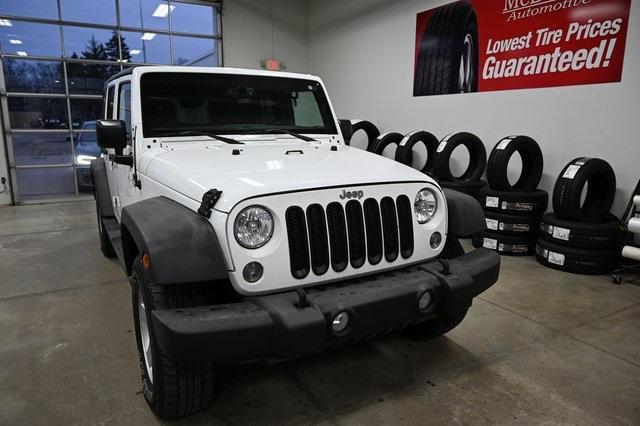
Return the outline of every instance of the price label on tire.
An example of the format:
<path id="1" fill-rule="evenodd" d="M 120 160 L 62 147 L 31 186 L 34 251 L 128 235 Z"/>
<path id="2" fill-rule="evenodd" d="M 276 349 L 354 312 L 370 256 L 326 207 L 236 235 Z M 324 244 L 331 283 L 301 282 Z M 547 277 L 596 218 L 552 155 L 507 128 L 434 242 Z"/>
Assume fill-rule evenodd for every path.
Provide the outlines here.
<path id="1" fill-rule="evenodd" d="M 548 259 L 549 263 L 550 263 L 562 266 L 565 262 L 565 255 L 563 254 L 558 253 L 550 251 L 548 253 Z"/>
<path id="2" fill-rule="evenodd" d="M 498 208 L 499 206 L 499 198 L 497 197 L 486 197 L 486 199 L 485 203 L 486 207 Z"/>
<path id="3" fill-rule="evenodd" d="M 553 228 L 553 230 L 552 234 L 554 238 L 564 240 L 564 241 L 568 241 L 570 236 L 570 230 L 565 228 L 557 227 L 557 226 Z"/>
<path id="4" fill-rule="evenodd" d="M 488 238 L 484 238 L 483 241 L 483 247 L 495 250 L 497 249 L 497 240 Z"/>
<path id="5" fill-rule="evenodd" d="M 568 166 L 564 173 L 562 177 L 565 178 L 569 179 L 573 179 L 580 168 L 582 166 L 573 164 L 569 166 Z"/>
<path id="6" fill-rule="evenodd" d="M 497 230 L 498 228 L 498 220 L 488 218 L 484 219 L 486 220 L 487 227 L 488 229 Z"/>

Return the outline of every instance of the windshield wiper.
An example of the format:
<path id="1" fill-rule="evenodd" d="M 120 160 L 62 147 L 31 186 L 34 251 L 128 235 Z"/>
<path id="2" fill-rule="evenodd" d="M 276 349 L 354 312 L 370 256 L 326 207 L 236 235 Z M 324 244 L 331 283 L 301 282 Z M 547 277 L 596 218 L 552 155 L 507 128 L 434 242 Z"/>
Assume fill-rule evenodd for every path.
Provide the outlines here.
<path id="1" fill-rule="evenodd" d="M 182 136 L 207 136 L 220 141 L 230 144 L 243 144 L 243 142 L 238 141 L 238 140 L 222 136 L 209 132 L 198 130 L 183 130 L 185 131 L 173 132 L 168 132 L 157 136 L 161 137 Z"/>
<path id="2" fill-rule="evenodd" d="M 249 131 L 243 133 L 250 134 L 261 134 L 259 133 L 267 134 L 282 133 L 291 135 L 300 139 L 307 142 L 317 142 L 317 140 L 310 137 L 299 134 L 288 130 L 276 128 L 269 129 L 257 129 Z"/>

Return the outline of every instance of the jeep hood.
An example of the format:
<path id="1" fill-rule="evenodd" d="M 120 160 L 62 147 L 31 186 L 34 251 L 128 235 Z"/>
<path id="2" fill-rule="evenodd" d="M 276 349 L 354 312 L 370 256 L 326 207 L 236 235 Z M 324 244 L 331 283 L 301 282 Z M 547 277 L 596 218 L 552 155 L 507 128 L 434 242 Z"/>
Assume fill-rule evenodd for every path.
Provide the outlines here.
<path id="1" fill-rule="evenodd" d="M 428 176 L 414 169 L 384 157 L 355 148 L 340 145 L 332 150 L 333 145 L 290 142 L 277 144 L 270 143 L 235 145 L 221 145 L 209 143 L 178 142 L 149 150 L 141 157 L 140 171 L 152 179 L 199 202 L 206 191 L 215 188 L 223 192 L 216 206 L 216 210 L 228 212 L 239 202 L 248 198 L 267 194 L 327 187 L 357 187 L 374 183 L 418 181 L 433 182 Z"/>

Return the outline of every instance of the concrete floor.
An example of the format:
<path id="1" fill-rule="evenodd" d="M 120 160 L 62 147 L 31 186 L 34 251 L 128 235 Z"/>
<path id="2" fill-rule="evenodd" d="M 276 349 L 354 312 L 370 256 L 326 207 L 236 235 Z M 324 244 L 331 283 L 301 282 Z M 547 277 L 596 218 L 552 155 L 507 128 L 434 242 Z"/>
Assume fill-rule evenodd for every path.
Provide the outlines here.
<path id="1" fill-rule="evenodd" d="M 561 273 L 538 265 L 533 258 L 504 258 L 500 282 L 476 300 L 465 322 L 448 335 L 429 342 L 416 342 L 396 335 L 277 365 L 259 365 L 228 368 L 219 375 L 217 402 L 207 412 L 190 417 L 185 423 L 230 424 L 349 424 L 506 423 L 639 424 L 640 418 L 640 287 L 635 282 L 614 286 L 607 277 L 591 277 Z M 98 248 L 93 202 L 0 208 L 0 424 L 27 424 L 160 423 L 146 406 L 140 388 L 128 284 L 118 265 L 102 257 Z"/>

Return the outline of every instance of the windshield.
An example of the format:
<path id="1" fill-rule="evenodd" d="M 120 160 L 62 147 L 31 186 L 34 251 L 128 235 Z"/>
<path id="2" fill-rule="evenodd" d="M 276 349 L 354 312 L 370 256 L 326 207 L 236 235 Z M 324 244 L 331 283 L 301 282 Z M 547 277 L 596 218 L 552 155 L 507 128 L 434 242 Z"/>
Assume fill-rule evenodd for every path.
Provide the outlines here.
<path id="1" fill-rule="evenodd" d="M 201 130 L 216 134 L 234 134 L 268 132 L 274 128 L 304 134 L 337 134 L 336 128 L 328 102 L 321 85 L 317 81 L 289 78 L 242 75 L 195 73 L 145 73 L 141 79 L 141 88 L 143 131 L 145 137 L 165 136 L 191 130 Z"/>

